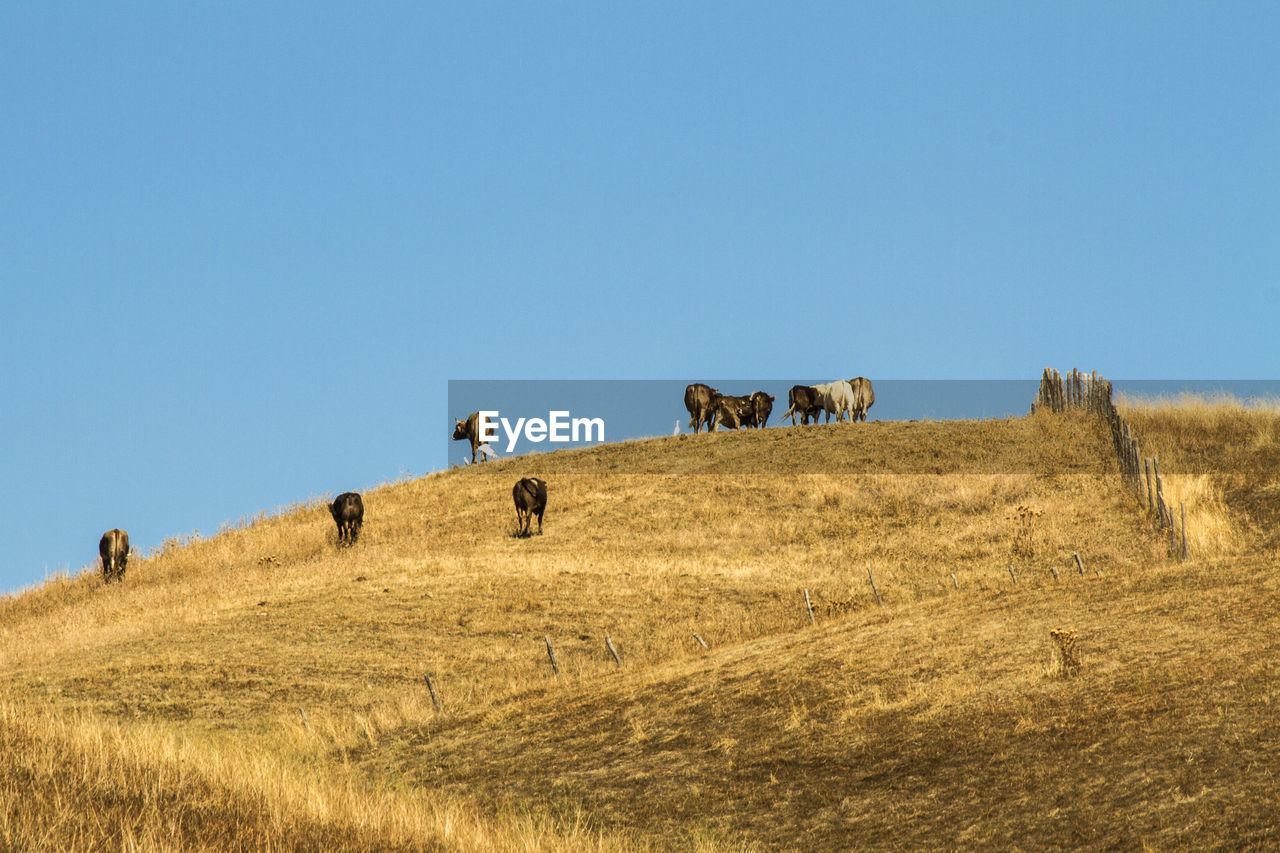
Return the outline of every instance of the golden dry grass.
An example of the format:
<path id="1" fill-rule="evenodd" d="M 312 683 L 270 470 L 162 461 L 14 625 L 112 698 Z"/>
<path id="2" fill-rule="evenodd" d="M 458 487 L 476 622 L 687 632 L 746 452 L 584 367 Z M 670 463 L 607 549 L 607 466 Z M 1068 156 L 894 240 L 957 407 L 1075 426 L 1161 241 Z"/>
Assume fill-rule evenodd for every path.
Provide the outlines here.
<path id="1" fill-rule="evenodd" d="M 26 849 L 319 849 L 399 849 L 524 850 L 960 848 L 1263 848 L 1276 840 L 1270 815 L 1280 763 L 1266 733 L 1275 720 L 1276 586 L 1253 536 L 1177 564 L 1116 475 L 1103 427 L 1084 416 L 1040 416 L 1005 421 L 843 425 L 657 439 L 505 461 L 389 485 L 365 494 L 366 526 L 357 546 L 341 550 L 320 500 L 132 563 L 125 584 L 106 588 L 93 576 L 58 579 L 0 604 L 0 843 Z M 550 482 L 545 536 L 516 540 L 510 485 L 525 474 Z M 1079 666 L 1071 678 L 1055 678 L 1053 629 L 1076 631 Z M 436 711 L 424 685 L 430 672 L 444 707 Z M 562 676 L 551 675 L 545 637 L 555 648 Z M 619 669 L 603 644 L 607 633 L 623 656 Z M 818 625 L 811 627 L 801 591 L 809 590 Z"/>
<path id="2" fill-rule="evenodd" d="M 1189 537 L 1198 543 L 1199 553 L 1219 555 L 1240 554 L 1258 547 L 1273 551 L 1280 543 L 1280 402 L 1268 399 L 1243 401 L 1228 395 L 1201 396 L 1186 394 L 1158 398 L 1119 397 L 1118 406 L 1142 443 L 1144 456 L 1158 455 L 1163 476 L 1175 507 L 1187 500 Z"/>

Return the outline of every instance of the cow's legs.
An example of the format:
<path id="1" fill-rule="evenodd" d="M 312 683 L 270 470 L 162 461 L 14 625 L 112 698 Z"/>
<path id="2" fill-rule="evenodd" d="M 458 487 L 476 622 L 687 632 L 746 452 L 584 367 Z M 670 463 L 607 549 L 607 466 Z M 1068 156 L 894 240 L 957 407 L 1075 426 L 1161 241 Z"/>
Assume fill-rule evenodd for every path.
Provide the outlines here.
<path id="1" fill-rule="evenodd" d="M 542 535 L 542 528 L 543 512 L 539 511 L 537 515 L 538 517 L 538 535 Z"/>

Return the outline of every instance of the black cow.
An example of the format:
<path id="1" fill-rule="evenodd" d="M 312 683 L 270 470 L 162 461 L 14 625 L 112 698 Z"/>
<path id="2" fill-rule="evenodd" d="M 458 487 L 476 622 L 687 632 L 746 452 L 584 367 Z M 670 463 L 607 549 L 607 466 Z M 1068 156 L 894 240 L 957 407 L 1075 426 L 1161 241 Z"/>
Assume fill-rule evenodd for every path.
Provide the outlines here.
<path id="1" fill-rule="evenodd" d="M 753 407 L 753 420 L 750 425 L 759 428 L 763 428 L 767 426 L 767 421 L 771 413 L 774 402 L 776 398 L 762 391 L 756 391 L 751 395 L 751 399 Z"/>
<path id="2" fill-rule="evenodd" d="M 119 529 L 112 529 L 103 534 L 100 540 L 99 546 L 104 582 L 110 584 L 113 580 L 122 581 L 126 567 L 129 551 L 129 539 L 126 531 Z"/>
<path id="3" fill-rule="evenodd" d="M 542 522 L 547 500 L 547 484 L 538 478 L 523 478 L 514 485 L 512 494 L 517 514 L 517 536 L 526 537 L 530 535 L 530 528 L 533 516 L 536 515 L 538 520 L 538 535 L 542 534 Z"/>
<path id="4" fill-rule="evenodd" d="M 687 386 L 684 399 L 686 408 L 692 417 L 688 425 L 697 433 L 705 425 L 709 431 L 713 429 L 712 423 L 717 404 L 721 395 L 718 390 L 701 383 L 694 383 Z"/>
<path id="5" fill-rule="evenodd" d="M 363 504 L 360 494 L 353 492 L 339 494 L 330 505 L 330 512 L 337 526 L 339 544 L 353 545 L 356 541 L 362 525 L 364 510 Z"/>
<path id="6" fill-rule="evenodd" d="M 480 422 L 479 411 L 470 414 L 465 421 L 459 420 L 455 422 L 455 428 L 452 435 L 452 440 L 469 440 L 472 453 L 471 464 L 477 463 L 477 450 L 483 444 L 488 445 L 480 440 Z M 484 460 L 485 455 L 481 454 L 480 461 Z"/>
<path id="7" fill-rule="evenodd" d="M 780 417 L 784 420 L 790 418 L 794 427 L 798 415 L 803 424 L 808 424 L 811 417 L 816 424 L 817 415 L 824 409 L 821 396 L 817 389 L 811 386 L 801 385 L 793 385 L 788 394 L 789 409 Z"/>
<path id="8" fill-rule="evenodd" d="M 727 396 L 721 395 L 714 410 L 711 428 L 713 432 L 719 426 L 734 429 L 751 426 L 755 419 L 755 407 L 751 396 Z"/>

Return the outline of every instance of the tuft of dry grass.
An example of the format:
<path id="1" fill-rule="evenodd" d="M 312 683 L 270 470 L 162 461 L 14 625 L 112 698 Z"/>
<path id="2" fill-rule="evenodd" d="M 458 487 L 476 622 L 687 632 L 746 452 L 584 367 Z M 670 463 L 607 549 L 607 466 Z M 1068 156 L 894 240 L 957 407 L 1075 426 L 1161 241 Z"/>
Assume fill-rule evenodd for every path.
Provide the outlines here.
<path id="1" fill-rule="evenodd" d="M 1049 635 L 1052 642 L 1052 654 L 1050 664 L 1046 672 L 1049 676 L 1065 678 L 1078 674 L 1081 664 L 1076 652 L 1077 632 L 1071 629 L 1059 627 L 1050 631 Z"/>

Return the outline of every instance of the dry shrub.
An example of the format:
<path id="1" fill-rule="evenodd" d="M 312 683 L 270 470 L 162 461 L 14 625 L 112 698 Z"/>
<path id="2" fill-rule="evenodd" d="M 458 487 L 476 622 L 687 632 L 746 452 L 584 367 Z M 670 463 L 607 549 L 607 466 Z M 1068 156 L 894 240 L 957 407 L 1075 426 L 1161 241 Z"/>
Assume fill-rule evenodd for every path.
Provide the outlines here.
<path id="1" fill-rule="evenodd" d="M 1051 647 L 1051 660 L 1046 673 L 1049 677 L 1068 678 L 1079 672 L 1081 664 L 1076 651 L 1077 634 L 1075 630 L 1059 627 L 1049 632 L 1052 642 Z"/>
<path id="2" fill-rule="evenodd" d="M 1037 549 L 1036 542 L 1037 520 L 1043 516 L 1043 511 L 1033 507 L 1019 504 L 1011 518 L 1014 525 L 1014 533 L 1012 543 L 1012 555 L 1030 559 L 1035 558 Z"/>

